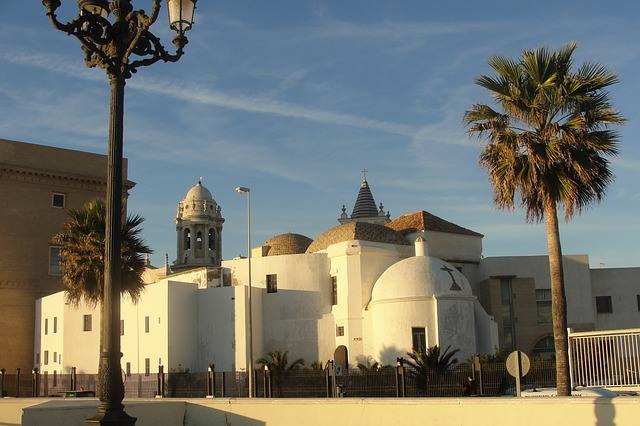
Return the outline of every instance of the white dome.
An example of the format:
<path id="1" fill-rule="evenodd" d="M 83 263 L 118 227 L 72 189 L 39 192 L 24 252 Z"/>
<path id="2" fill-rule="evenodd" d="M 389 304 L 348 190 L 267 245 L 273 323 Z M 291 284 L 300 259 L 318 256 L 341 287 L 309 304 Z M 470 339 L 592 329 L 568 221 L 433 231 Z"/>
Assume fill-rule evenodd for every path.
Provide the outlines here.
<path id="1" fill-rule="evenodd" d="M 211 192 L 201 184 L 201 180 L 195 185 L 189 189 L 183 201 L 185 202 L 192 201 L 201 201 L 205 200 L 210 201 L 214 201 Z"/>
<path id="2" fill-rule="evenodd" d="M 451 296 L 459 296 L 466 297 L 473 295 L 468 281 L 464 275 L 453 266 L 437 258 L 426 256 L 415 256 L 398 262 L 389 267 L 378 279 L 373 288 L 371 302 L 394 299 Z"/>

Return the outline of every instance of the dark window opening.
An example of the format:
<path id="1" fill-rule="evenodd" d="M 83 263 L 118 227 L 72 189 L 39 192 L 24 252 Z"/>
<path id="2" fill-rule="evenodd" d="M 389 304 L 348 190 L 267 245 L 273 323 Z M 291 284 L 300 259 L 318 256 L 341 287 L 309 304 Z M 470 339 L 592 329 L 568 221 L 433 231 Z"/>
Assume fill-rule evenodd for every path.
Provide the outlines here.
<path id="1" fill-rule="evenodd" d="M 145 333 L 149 333 L 150 327 L 150 323 L 149 316 L 145 316 Z"/>
<path id="2" fill-rule="evenodd" d="M 121 319 L 120 322 L 120 336 L 124 336 L 124 319 Z"/>
<path id="3" fill-rule="evenodd" d="M 90 314 L 85 314 L 83 317 L 83 330 L 86 331 L 92 331 L 92 315 Z"/>
<path id="4" fill-rule="evenodd" d="M 211 250 L 215 250 L 215 232 L 213 229 L 209 229 L 208 234 L 208 248 Z"/>
<path id="5" fill-rule="evenodd" d="M 414 352 L 419 353 L 426 353 L 426 329 L 423 327 L 412 327 L 411 331 L 412 335 L 412 348 Z"/>
<path id="6" fill-rule="evenodd" d="M 267 293 L 276 293 L 277 291 L 277 274 L 269 274 L 267 275 L 266 276 L 266 281 Z"/>
<path id="7" fill-rule="evenodd" d="M 612 301 L 611 296 L 596 296 L 596 309 L 597 313 L 612 313 Z"/>
<path id="8" fill-rule="evenodd" d="M 198 249 L 202 249 L 203 247 L 203 237 L 202 232 L 197 232 L 196 237 L 196 248 Z"/>
<path id="9" fill-rule="evenodd" d="M 185 229 L 184 232 L 184 250 L 189 250 L 191 247 L 191 234 L 190 229 Z"/>
<path id="10" fill-rule="evenodd" d="M 338 304 L 338 292 L 337 279 L 336 275 L 331 277 L 332 289 L 332 305 L 334 306 Z"/>
<path id="11" fill-rule="evenodd" d="M 145 376 L 149 376 L 150 374 L 150 358 L 145 358 Z"/>
<path id="12" fill-rule="evenodd" d="M 337 326 L 336 329 L 336 336 L 341 337 L 339 336 L 344 336 L 344 326 Z"/>
<path id="13" fill-rule="evenodd" d="M 65 206 L 65 194 L 59 193 L 53 193 L 52 196 L 52 207 L 59 208 L 64 208 Z"/>

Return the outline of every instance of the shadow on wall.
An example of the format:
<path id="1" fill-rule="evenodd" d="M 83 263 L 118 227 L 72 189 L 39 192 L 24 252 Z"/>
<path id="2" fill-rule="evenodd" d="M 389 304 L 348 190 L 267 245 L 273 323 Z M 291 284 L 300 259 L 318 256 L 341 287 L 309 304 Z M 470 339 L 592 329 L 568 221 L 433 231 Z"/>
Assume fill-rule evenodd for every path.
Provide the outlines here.
<path id="1" fill-rule="evenodd" d="M 611 426 L 615 425 L 615 407 L 612 403 L 612 398 L 608 397 L 597 397 L 594 402 L 594 408 L 596 421 L 595 426 Z"/>
<path id="2" fill-rule="evenodd" d="M 219 425 L 250 426 L 265 426 L 264 422 L 236 414 L 223 411 L 214 408 L 193 404 L 183 401 L 173 401 L 164 399 L 156 401 L 125 401 L 125 409 L 128 414 L 137 418 L 136 426 L 155 426 L 172 425 L 198 426 Z M 40 404 L 25 408 L 22 417 L 22 426 L 84 426 L 84 421 L 95 414 L 98 403 L 96 399 L 82 400 L 70 400 L 48 401 Z"/>

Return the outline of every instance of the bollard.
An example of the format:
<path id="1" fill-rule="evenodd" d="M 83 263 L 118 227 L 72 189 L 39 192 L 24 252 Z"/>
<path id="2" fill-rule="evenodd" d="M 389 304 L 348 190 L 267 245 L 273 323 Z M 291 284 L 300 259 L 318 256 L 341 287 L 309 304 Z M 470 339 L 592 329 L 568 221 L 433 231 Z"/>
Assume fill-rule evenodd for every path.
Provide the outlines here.
<path id="1" fill-rule="evenodd" d="M 71 367 L 71 378 L 70 383 L 71 391 L 76 391 L 77 382 L 76 371 L 76 367 Z"/>
<path id="2" fill-rule="evenodd" d="M 405 373 L 404 362 L 405 362 L 404 358 L 397 358 L 396 371 L 396 392 L 398 397 L 406 397 L 406 386 Z"/>
<path id="3" fill-rule="evenodd" d="M 223 370 L 221 373 L 221 397 L 225 397 L 226 390 L 226 386 L 225 373 Z"/>
<path id="4" fill-rule="evenodd" d="M 215 366 L 214 364 L 210 364 L 208 368 L 207 387 L 207 398 L 214 398 L 215 396 Z"/>
<path id="5" fill-rule="evenodd" d="M 20 397 L 20 374 L 21 370 L 22 369 L 18 368 L 16 370 L 16 397 Z"/>
<path id="6" fill-rule="evenodd" d="M 161 398 L 164 396 L 165 388 L 164 368 L 162 364 L 158 366 L 157 381 L 157 387 L 156 398 Z"/>
<path id="7" fill-rule="evenodd" d="M 48 375 L 48 371 L 45 371 L 44 374 L 44 381 L 43 392 L 43 396 L 47 397 L 48 395 L 49 382 Z M 55 373 L 55 370 L 54 371 Z"/>
<path id="8" fill-rule="evenodd" d="M 40 383 L 38 368 L 34 368 L 32 371 L 32 397 L 38 397 L 39 395 L 39 381 Z"/>
<path id="9" fill-rule="evenodd" d="M 478 395 L 482 396 L 484 392 L 483 385 L 482 365 L 479 356 L 473 356 L 473 378 L 476 383 L 476 388 Z"/>
<path id="10" fill-rule="evenodd" d="M 267 382 L 268 380 L 268 376 L 269 370 L 267 365 L 265 365 L 263 371 L 263 397 L 266 398 L 268 397 L 268 386 Z"/>
<path id="11" fill-rule="evenodd" d="M 1 368 L 0 371 L 0 398 L 4 397 L 5 395 L 5 371 L 7 371 L 3 368 Z"/>

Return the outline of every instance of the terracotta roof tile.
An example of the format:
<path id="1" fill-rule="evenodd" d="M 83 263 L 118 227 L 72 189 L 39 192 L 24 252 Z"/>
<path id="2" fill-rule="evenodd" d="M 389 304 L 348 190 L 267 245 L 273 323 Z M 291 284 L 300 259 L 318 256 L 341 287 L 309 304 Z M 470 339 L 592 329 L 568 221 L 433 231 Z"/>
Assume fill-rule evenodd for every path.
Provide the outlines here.
<path id="1" fill-rule="evenodd" d="M 402 245 L 409 245 L 401 233 L 382 225 L 364 222 L 351 222 L 331 228 L 319 235 L 307 249 L 307 253 L 317 252 L 325 249 L 331 245 L 344 241 L 355 240 L 359 240 L 384 243 Z"/>
<path id="2" fill-rule="evenodd" d="M 445 220 L 426 211 L 418 211 L 400 216 L 385 225 L 390 228 L 403 234 L 406 234 L 423 230 L 475 236 L 483 237 L 483 235 Z"/>

